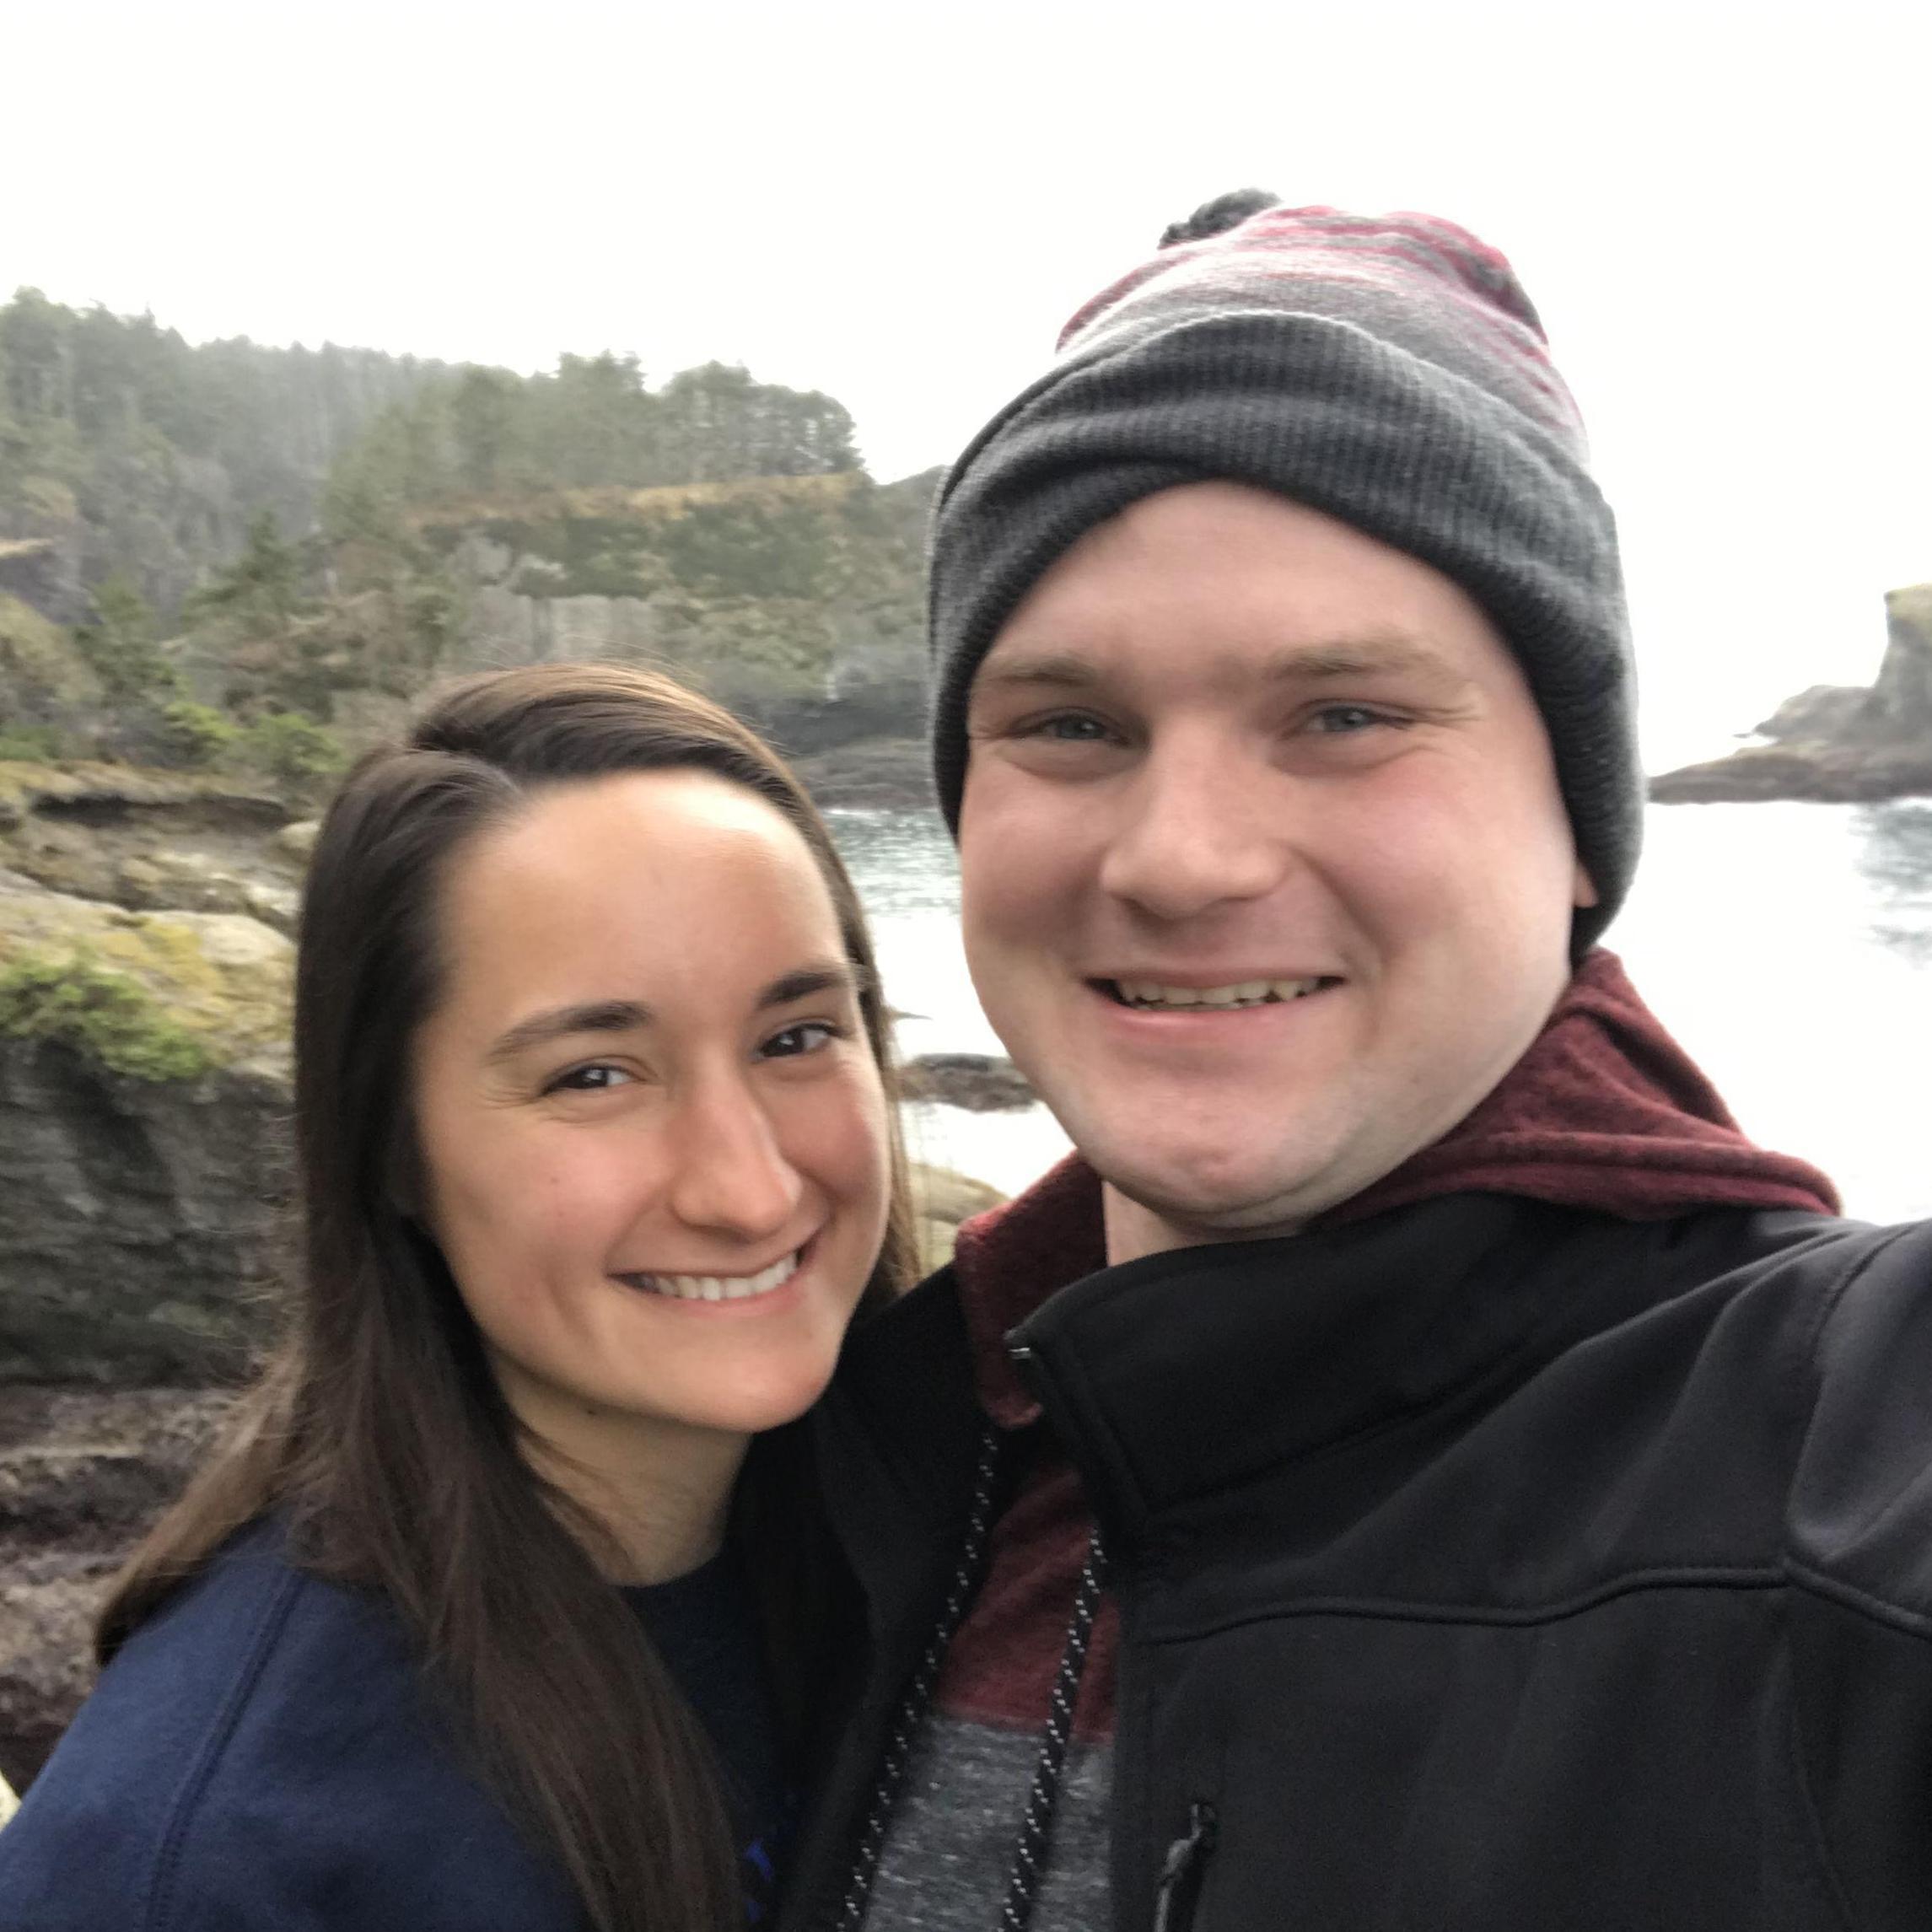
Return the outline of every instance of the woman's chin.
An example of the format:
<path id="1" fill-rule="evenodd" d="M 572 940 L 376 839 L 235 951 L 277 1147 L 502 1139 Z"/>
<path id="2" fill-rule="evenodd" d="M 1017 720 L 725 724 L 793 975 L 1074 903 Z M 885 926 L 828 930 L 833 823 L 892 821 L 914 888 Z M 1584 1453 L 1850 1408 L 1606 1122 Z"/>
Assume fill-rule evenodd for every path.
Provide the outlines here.
<path id="1" fill-rule="evenodd" d="M 696 1392 L 687 1418 L 697 1425 L 733 1434 L 753 1434 L 783 1427 L 803 1416 L 820 1398 L 831 1380 L 833 1364 L 829 1359 L 821 1363 L 765 1365 L 729 1378 L 721 1375 L 702 1392 Z"/>

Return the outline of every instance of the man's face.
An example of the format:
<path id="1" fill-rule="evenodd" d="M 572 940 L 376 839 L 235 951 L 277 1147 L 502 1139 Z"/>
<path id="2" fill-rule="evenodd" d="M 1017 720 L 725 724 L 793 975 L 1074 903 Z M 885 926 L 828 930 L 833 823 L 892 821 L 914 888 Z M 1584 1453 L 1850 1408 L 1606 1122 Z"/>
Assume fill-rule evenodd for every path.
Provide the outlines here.
<path id="1" fill-rule="evenodd" d="M 1055 562 L 1001 632 L 971 687 L 961 836 L 966 948 L 977 989 L 994 1027 L 1083 1154 L 1108 1182 L 1111 1258 L 1203 1240 L 1291 1231 L 1440 1137 L 1494 1086 L 1535 1037 L 1568 979 L 1571 910 L 1593 896 L 1578 866 L 1543 725 L 1515 659 L 1475 602 L 1438 571 L 1336 520 L 1264 492 L 1213 482 L 1154 494 L 1090 533 Z"/>

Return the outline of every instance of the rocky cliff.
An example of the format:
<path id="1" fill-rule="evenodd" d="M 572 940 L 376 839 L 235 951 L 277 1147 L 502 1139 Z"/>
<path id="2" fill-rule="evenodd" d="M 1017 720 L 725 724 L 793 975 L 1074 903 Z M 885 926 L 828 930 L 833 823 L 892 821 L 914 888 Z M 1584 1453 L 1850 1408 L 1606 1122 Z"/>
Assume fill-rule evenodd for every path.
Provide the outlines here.
<path id="1" fill-rule="evenodd" d="M 1847 803 L 1869 803 L 1932 793 L 1932 583 L 1891 592 L 1886 598 L 1887 645 L 1876 682 L 1870 687 L 1816 686 L 1788 701 L 1755 729 L 1768 744 L 1748 746 L 1723 759 L 1681 768 L 1653 779 L 1650 796 L 1659 802 L 1719 802 L 1784 799 Z"/>
<path id="2" fill-rule="evenodd" d="M 709 691 L 794 754 L 810 754 L 859 739 L 917 734 L 923 715 L 924 675 L 922 546 L 934 478 L 923 476 L 885 487 L 850 472 L 630 490 L 574 490 L 514 502 L 468 503 L 418 515 L 417 530 L 458 588 L 460 614 L 438 673 L 534 662 L 595 658 L 659 665 Z"/>

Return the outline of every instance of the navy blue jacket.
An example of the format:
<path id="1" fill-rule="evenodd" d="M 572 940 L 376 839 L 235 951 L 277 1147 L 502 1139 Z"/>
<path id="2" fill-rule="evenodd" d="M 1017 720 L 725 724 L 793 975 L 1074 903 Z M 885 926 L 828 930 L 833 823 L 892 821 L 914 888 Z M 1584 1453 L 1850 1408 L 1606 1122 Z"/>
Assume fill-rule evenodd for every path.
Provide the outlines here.
<path id="1" fill-rule="evenodd" d="M 248 1531 L 128 1640 L 0 1838 L 0 1926 L 6 1932 L 577 1932 L 583 1914 L 562 1873 L 525 1848 L 499 1806 L 463 1771 L 390 1612 L 377 1601 L 304 1574 L 283 1558 L 280 1529 L 266 1522 Z"/>

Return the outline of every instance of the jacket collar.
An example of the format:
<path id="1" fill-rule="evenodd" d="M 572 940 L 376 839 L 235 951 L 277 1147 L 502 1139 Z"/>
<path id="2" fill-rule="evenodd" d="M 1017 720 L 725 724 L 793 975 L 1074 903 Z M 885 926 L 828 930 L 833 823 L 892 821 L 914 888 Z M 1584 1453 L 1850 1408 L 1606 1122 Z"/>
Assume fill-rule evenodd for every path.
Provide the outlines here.
<path id="1" fill-rule="evenodd" d="M 1092 1274 L 1052 1295 L 1011 1335 L 1023 1370 L 1081 1472 L 1099 1520 L 1117 1551 L 1160 1536 L 1165 1520 L 1197 1518 L 1204 1499 L 1233 1498 L 1257 1482 L 1336 1485 L 1374 1479 L 1373 1468 L 1423 1452 L 1431 1432 L 1485 1407 L 1557 1349 L 1668 1294 L 1671 1268 L 1647 1267 L 1630 1246 L 1668 1245 L 1667 1231 L 1507 1197 L 1467 1194 L 1397 1209 L 1368 1222 L 1284 1239 L 1177 1250 Z"/>

